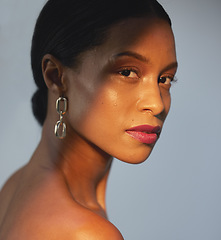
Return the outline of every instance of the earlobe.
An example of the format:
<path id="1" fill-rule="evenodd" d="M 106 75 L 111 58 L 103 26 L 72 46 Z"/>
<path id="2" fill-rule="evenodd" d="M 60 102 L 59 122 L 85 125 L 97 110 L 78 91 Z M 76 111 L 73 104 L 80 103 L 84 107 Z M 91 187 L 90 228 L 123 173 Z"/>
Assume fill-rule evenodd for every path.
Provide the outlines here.
<path id="1" fill-rule="evenodd" d="M 60 61 L 58 60 L 53 56 L 49 54 L 47 54 L 43 57 L 42 62 L 42 72 L 44 79 L 45 83 L 49 90 L 50 90 L 54 93 L 59 94 L 63 93 L 65 90 L 65 84 L 63 80 L 63 75 L 64 67 Z"/>

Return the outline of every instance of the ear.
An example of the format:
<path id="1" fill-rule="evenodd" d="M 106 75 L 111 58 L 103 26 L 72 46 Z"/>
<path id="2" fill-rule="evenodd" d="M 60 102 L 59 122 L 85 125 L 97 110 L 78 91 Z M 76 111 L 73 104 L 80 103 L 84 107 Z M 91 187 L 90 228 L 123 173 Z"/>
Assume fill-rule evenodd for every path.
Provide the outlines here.
<path id="1" fill-rule="evenodd" d="M 64 67 L 60 61 L 50 54 L 47 54 L 43 57 L 42 62 L 42 72 L 46 85 L 50 91 L 51 90 L 54 93 L 59 95 L 66 91 L 66 88 L 65 83 L 63 77 Z"/>

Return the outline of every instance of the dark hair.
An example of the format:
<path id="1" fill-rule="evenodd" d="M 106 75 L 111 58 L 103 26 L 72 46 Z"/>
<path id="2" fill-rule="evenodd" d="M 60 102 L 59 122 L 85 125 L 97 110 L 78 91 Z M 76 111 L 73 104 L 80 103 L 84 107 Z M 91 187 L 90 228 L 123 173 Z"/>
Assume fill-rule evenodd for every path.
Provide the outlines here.
<path id="1" fill-rule="evenodd" d="M 34 115 L 40 124 L 43 125 L 47 111 L 47 88 L 44 81 L 42 73 L 41 64 L 42 59 L 45 54 L 51 54 L 59 60 L 64 66 L 77 66 L 79 54 L 101 44 L 105 41 L 106 33 L 112 25 L 124 19 L 134 17 L 141 17 L 145 16 L 150 17 L 157 17 L 166 20 L 171 26 L 171 22 L 169 17 L 161 5 L 155 0 L 72 0 L 49 0 L 43 8 L 37 20 L 32 41 L 31 58 L 32 69 L 35 82 L 38 88 L 38 89 L 32 98 L 32 106 Z"/>

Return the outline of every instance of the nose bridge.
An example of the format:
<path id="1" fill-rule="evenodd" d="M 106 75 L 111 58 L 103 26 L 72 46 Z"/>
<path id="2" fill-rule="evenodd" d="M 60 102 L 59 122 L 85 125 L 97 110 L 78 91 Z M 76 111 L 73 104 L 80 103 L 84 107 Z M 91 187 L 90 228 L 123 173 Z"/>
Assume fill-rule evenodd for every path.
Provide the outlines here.
<path id="1" fill-rule="evenodd" d="M 139 98 L 137 102 L 137 107 L 139 111 L 148 111 L 152 112 L 154 116 L 158 115 L 164 111 L 164 103 L 162 98 L 160 89 L 157 81 L 150 81 L 152 82 L 144 83 L 140 86 L 140 93 Z"/>

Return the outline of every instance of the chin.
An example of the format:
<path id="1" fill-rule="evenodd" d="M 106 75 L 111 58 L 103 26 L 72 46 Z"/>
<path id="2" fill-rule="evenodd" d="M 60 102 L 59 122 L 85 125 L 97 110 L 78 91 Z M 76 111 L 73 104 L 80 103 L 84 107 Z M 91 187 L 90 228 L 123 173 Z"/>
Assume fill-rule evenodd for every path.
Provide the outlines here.
<path id="1" fill-rule="evenodd" d="M 118 156 L 115 156 L 116 159 L 117 157 L 117 159 L 126 163 L 133 164 L 138 164 L 142 163 L 147 160 L 151 153 L 153 149 L 153 145 L 152 147 L 148 146 L 147 145 L 147 149 L 144 151 L 138 150 L 134 152 L 131 151 L 131 150 L 126 153 L 127 154 L 122 154 Z"/>

